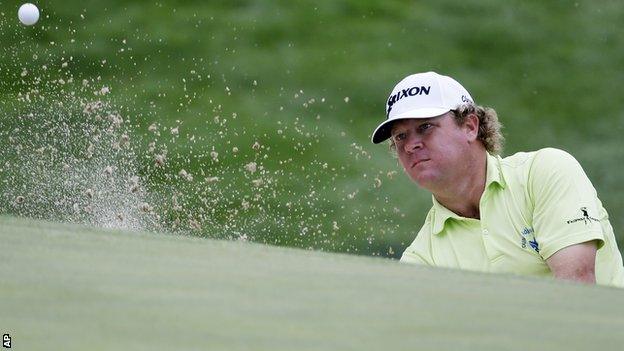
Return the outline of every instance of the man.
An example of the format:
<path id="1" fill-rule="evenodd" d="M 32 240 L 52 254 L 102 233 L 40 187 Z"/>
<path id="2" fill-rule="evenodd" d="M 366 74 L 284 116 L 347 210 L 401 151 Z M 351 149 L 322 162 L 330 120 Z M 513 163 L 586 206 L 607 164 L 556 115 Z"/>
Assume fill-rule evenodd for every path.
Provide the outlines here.
<path id="1" fill-rule="evenodd" d="M 432 72 L 409 75 L 396 85 L 386 103 L 387 119 L 373 132 L 372 143 L 379 143 L 388 139 L 407 175 L 421 187 L 432 193 L 433 205 L 414 241 L 403 253 L 401 261 L 421 264 L 491 272 L 502 272 L 539 276 L 553 276 L 560 279 L 624 287 L 624 270 L 621 256 L 607 215 L 590 181 L 577 161 L 566 152 L 551 148 L 526 153 L 522 152 L 505 158 L 498 156 L 502 146 L 501 126 L 494 110 L 476 105 L 467 90 L 454 79 Z"/>

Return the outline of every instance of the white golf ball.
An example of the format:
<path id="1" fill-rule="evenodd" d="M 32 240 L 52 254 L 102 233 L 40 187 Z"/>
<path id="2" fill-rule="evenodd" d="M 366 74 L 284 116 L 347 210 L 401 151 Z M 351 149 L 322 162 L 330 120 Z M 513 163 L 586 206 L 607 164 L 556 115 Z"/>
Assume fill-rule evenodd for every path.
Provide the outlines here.
<path id="1" fill-rule="evenodd" d="M 18 13 L 18 18 L 23 24 L 28 26 L 33 25 L 38 21 L 39 17 L 39 9 L 34 4 L 30 3 L 25 3 L 19 8 Z"/>

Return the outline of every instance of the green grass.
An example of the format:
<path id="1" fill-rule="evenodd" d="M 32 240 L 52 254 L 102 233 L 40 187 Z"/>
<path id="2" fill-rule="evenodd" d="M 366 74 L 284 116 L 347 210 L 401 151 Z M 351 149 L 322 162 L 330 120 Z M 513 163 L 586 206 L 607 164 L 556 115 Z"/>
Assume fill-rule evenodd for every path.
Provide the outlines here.
<path id="1" fill-rule="evenodd" d="M 624 343 L 624 296 L 621 289 L 571 284 L 547 280 L 429 268 L 402 264 L 392 260 L 273 247 L 249 243 L 213 240 L 182 236 L 99 230 L 80 226 L 0 217 L 0 278 L 0 331 L 11 334 L 14 350 L 146 350 L 161 349 L 192 350 L 493 350 L 616 350 Z"/>
<path id="2" fill-rule="evenodd" d="M 156 2 L 52 0 L 41 4 L 43 16 L 38 25 L 28 29 L 16 23 L 16 3 L 7 3 L 0 17 L 2 48 L 0 60 L 0 125 L 6 132 L 16 127 L 5 117 L 29 112 L 29 106 L 16 106 L 16 95 L 35 86 L 31 78 L 38 75 L 44 80 L 36 88 L 53 96 L 47 102 L 66 98 L 48 83 L 59 77 L 73 76 L 78 84 L 85 77 L 112 88 L 111 100 L 135 122 L 134 137 L 142 138 L 145 150 L 150 139 L 146 127 L 154 121 L 170 127 L 182 120 L 182 136 L 172 151 L 172 174 L 182 167 L 196 175 L 207 168 L 197 155 L 214 147 L 223 156 L 234 144 L 243 148 L 258 140 L 271 149 L 270 157 L 263 162 L 269 171 L 285 171 L 277 178 L 280 196 L 264 199 L 270 208 L 249 235 L 256 241 L 289 246 L 397 257 L 413 239 L 431 204 L 429 195 L 408 181 L 384 147 L 369 144 L 370 133 L 383 118 L 384 102 L 392 86 L 406 74 L 431 69 L 454 76 L 466 86 L 478 103 L 495 107 L 506 129 L 506 155 L 551 146 L 568 150 L 579 159 L 596 186 L 620 241 L 624 234 L 624 211 L 622 173 L 624 165 L 621 137 L 624 127 L 624 104 L 619 96 L 624 86 L 624 8 L 616 1 L 509 1 L 483 0 L 419 2 L 357 0 L 331 1 L 178 1 Z M 296 217 L 281 205 L 304 198 L 314 189 L 317 201 L 300 201 Z M 173 187 L 170 180 L 160 175 L 152 177 L 150 188 L 156 192 Z M 220 167 L 238 169 L 254 157 L 224 158 Z M 216 114 L 231 120 L 226 131 L 210 122 Z M 150 158 L 141 159 L 141 174 L 149 174 Z M 236 209 L 238 202 L 222 203 L 223 211 Z M 354 152 L 353 143 L 360 145 L 370 158 Z M 19 214 L 13 208 L 0 206 L 0 213 Z M 294 132 L 296 119 L 305 126 L 303 133 Z M 189 204 L 200 202 L 193 192 L 187 192 Z M 69 56 L 74 59 L 66 69 L 58 68 Z M 185 134 L 195 134 L 200 142 L 194 145 Z M 381 188 L 373 187 L 376 175 L 384 181 Z M 393 180 L 384 176 L 395 169 L 400 173 Z M 301 236 L 302 227 L 316 228 L 313 232 Z M 23 67 L 32 72 L 24 80 L 20 77 Z M 318 166 L 325 163 L 337 171 L 328 172 Z M 232 189 L 243 189 L 243 182 L 232 182 Z M 312 98 L 318 102 L 304 108 L 302 104 Z M 0 150 L 12 150 L 1 138 Z M 65 90 L 88 94 L 72 85 Z M 289 126 L 281 137 L 275 130 Z M 292 158 L 287 168 L 278 162 Z M 0 187 L 4 178 L 8 175 L 0 171 Z M 282 217 L 287 225 L 274 225 Z M 330 230 L 335 220 L 340 230 Z M 215 222 L 226 222 L 220 213 Z M 214 136 L 224 130 L 224 138 Z M 206 231 L 197 235 L 213 236 Z"/>

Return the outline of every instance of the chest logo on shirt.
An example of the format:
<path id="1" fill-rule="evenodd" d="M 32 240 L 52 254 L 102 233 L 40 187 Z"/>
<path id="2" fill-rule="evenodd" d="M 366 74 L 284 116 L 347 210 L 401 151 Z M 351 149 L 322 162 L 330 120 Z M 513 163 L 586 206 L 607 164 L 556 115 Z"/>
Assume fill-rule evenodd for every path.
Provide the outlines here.
<path id="1" fill-rule="evenodd" d="M 567 224 L 570 224 L 575 223 L 580 221 L 584 221 L 585 225 L 586 225 L 592 222 L 593 221 L 598 222 L 600 221 L 596 218 L 589 216 L 588 212 L 586 207 L 581 207 L 580 210 L 582 217 L 581 217 L 566 221 Z"/>
<path id="2" fill-rule="evenodd" d="M 532 249 L 539 253 L 539 245 L 534 236 L 534 229 L 529 227 L 525 227 L 522 231 L 521 246 L 524 249 L 528 248 L 527 247 L 527 243 L 529 244 Z"/>

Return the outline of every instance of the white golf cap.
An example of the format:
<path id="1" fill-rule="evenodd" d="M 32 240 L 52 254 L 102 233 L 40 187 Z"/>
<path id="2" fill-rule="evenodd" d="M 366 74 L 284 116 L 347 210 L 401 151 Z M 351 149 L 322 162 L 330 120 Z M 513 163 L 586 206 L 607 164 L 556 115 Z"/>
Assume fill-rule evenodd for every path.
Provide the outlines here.
<path id="1" fill-rule="evenodd" d="M 395 86 L 387 101 L 386 108 L 386 115 L 387 119 L 376 128 L 372 136 L 372 142 L 376 144 L 387 140 L 391 135 L 391 124 L 397 120 L 417 118 L 429 118 L 439 116 L 457 108 L 462 104 L 473 103 L 473 99 L 465 88 L 453 78 L 432 72 L 414 74 L 406 77 Z"/>

